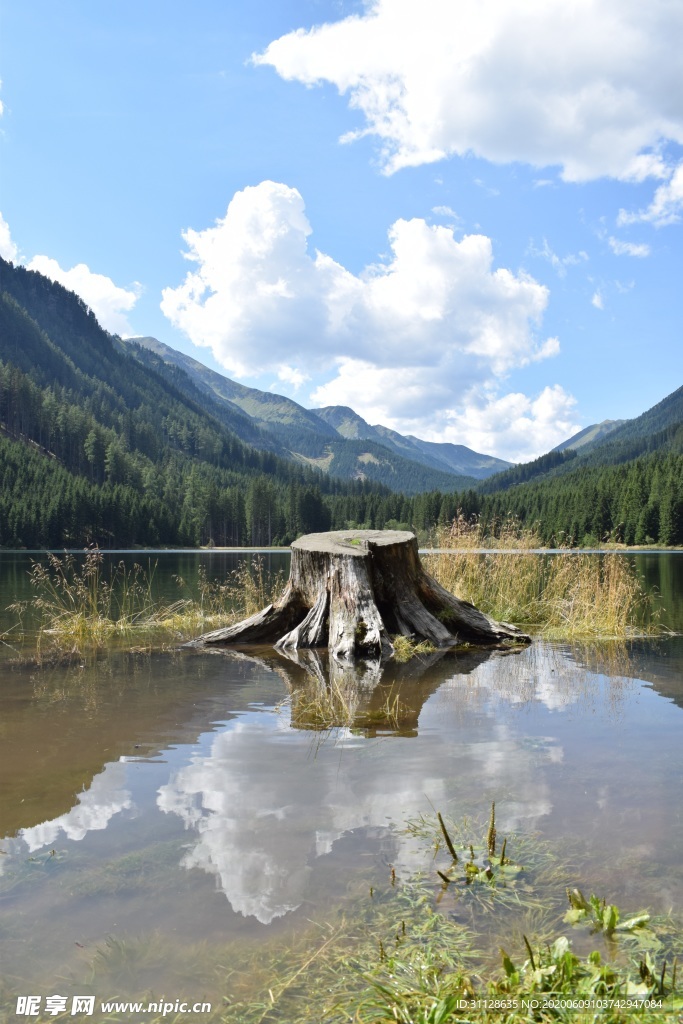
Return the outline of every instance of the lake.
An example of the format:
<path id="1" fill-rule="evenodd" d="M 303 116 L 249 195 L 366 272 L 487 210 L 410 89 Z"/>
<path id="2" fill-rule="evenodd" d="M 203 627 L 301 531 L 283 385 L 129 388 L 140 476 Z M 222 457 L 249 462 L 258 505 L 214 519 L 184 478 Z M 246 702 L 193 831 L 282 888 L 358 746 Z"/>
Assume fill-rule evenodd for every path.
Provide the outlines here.
<path id="1" fill-rule="evenodd" d="M 342 920 L 370 931 L 386 914 L 400 915 L 412 880 L 423 878 L 429 906 L 462 925 L 478 949 L 495 963 L 501 941 L 517 949 L 523 934 L 565 933 L 566 887 L 577 887 L 618 904 L 624 913 L 672 914 L 678 931 L 683 894 L 683 822 L 679 805 L 683 776 L 683 637 L 599 645 L 536 643 L 514 652 L 468 650 L 365 671 L 345 725 L 316 731 L 313 707 L 322 677 L 348 694 L 349 673 L 330 666 L 324 655 L 281 656 L 268 647 L 235 654 L 172 649 L 151 653 L 120 648 L 100 657 L 79 657 L 39 665 L 13 644 L 12 613 L 3 611 L 0 674 L 0 947 L 4 998 L 13 1009 L 18 995 L 95 995 L 98 1000 L 148 998 L 209 1002 L 230 1018 L 231 1006 L 280 989 L 289 958 L 315 950 Z M 482 839 L 494 800 L 498 837 L 509 836 L 508 856 L 526 868 L 503 893 L 443 892 L 429 832 L 438 810 L 474 845 Z M 126 559 L 156 563 L 155 587 L 172 600 L 179 576 L 196 587 L 198 567 L 219 580 L 244 556 L 225 552 L 138 553 Z M 683 630 L 683 553 L 631 555 L 650 586 L 657 586 L 668 626 Z M 0 552 L 0 605 L 28 599 L 29 553 Z M 288 567 L 287 553 L 264 555 L 269 572 Z M 287 1020 L 265 1010 L 253 1020 Z M 576 948 L 590 940 L 577 931 Z"/>

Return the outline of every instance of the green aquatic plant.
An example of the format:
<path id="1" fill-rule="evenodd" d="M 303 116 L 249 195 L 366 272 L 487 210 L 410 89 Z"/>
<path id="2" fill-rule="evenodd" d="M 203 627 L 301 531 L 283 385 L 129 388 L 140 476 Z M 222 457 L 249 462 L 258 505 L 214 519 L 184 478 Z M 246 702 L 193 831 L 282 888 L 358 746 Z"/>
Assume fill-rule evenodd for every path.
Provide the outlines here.
<path id="1" fill-rule="evenodd" d="M 418 642 L 414 638 L 400 635 L 396 635 L 391 637 L 393 648 L 393 657 L 396 662 L 404 663 L 416 657 L 432 654 L 436 649 L 434 645 L 429 641 Z"/>
<path id="2" fill-rule="evenodd" d="M 492 804 L 487 830 L 482 837 L 474 834 L 478 826 L 473 823 L 446 822 L 440 812 L 435 812 L 435 817 L 423 815 L 406 823 L 406 833 L 431 844 L 435 859 L 439 857 L 444 845 L 451 863 L 435 867 L 435 871 L 442 884 L 441 897 L 446 893 L 462 907 L 485 909 L 494 905 L 537 911 L 544 906 L 534 891 L 534 881 L 540 874 L 539 868 L 549 859 L 548 851 L 535 837 L 525 836 L 505 837 L 500 854 L 496 854 L 495 841 L 495 804 Z M 508 839 L 513 840 L 521 855 L 519 860 L 508 855 Z"/>
<path id="3" fill-rule="evenodd" d="M 620 912 L 616 905 L 608 904 L 604 898 L 600 899 L 592 893 L 588 900 L 578 888 L 567 889 L 567 895 L 570 907 L 564 917 L 565 922 L 573 925 L 585 922 L 590 923 L 593 932 L 602 932 L 610 938 L 616 931 L 629 934 L 637 929 L 646 929 L 650 920 L 650 915 L 646 912 L 631 917 L 624 921 L 620 921 Z"/>
<path id="4" fill-rule="evenodd" d="M 583 950 L 575 949 L 556 918 L 551 928 L 542 922 L 538 932 L 518 932 L 511 909 L 524 908 L 524 899 L 538 896 L 534 904 L 545 909 L 550 904 L 543 866 L 555 854 L 538 836 L 510 833 L 493 852 L 489 834 L 495 826 L 495 806 L 487 819 L 454 821 L 437 812 L 406 823 L 404 829 L 422 851 L 423 868 L 407 875 L 388 865 L 382 879 L 372 867 L 332 903 L 327 899 L 318 911 L 308 908 L 298 928 L 225 943 L 191 942 L 177 944 L 171 936 L 157 932 L 139 937 L 114 936 L 79 953 L 80 966 L 61 976 L 84 991 L 124 990 L 127 998 L 156 1002 L 155 988 L 172 978 L 181 990 L 194 990 L 213 1003 L 213 1010 L 200 1018 L 207 1024 L 396 1024 L 501 1024 L 598 1021 L 602 1024 L 623 1024 L 627 1019 L 652 1024 L 675 1020 L 683 1011 L 683 1000 L 678 992 L 675 953 L 680 944 L 680 928 L 661 931 L 661 921 L 643 914 L 629 917 L 605 901 L 570 888 L 570 909 L 579 912 L 571 928 L 590 927 L 597 948 L 586 948 L 586 935 L 576 934 Z M 151 847 L 144 858 L 127 853 L 102 868 L 134 879 L 157 859 L 169 860 L 171 844 Z M 455 909 L 467 904 L 474 912 L 470 926 L 458 919 Z M 633 936 L 649 934 L 656 945 L 634 944 Z M 499 894 L 517 892 L 521 902 L 500 902 Z M 149 1014 L 150 1024 L 162 1024 L 173 1017 Z M 435 867 L 448 876 L 447 898 Z M 16 992 L 5 991 L 7 1006 L 16 1005 Z M 499 958 L 492 959 L 491 947 L 501 946 Z M 70 1020 L 68 1013 L 50 1019 Z"/>
<path id="5" fill-rule="evenodd" d="M 487 850 L 490 857 L 493 857 L 495 853 L 497 833 L 495 826 L 495 802 L 492 802 L 490 816 L 489 824 L 487 832 L 486 841 Z"/>

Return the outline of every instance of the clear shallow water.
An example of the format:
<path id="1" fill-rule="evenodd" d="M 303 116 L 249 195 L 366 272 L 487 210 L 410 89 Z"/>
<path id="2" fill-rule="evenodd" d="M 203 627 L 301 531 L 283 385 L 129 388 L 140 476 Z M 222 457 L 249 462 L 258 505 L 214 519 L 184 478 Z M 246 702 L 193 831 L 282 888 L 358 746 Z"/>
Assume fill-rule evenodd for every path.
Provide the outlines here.
<path id="1" fill-rule="evenodd" d="M 539 833 L 559 867 L 543 896 L 551 902 L 569 884 L 604 895 L 627 911 L 677 912 L 683 896 L 681 789 L 683 778 L 683 641 L 674 639 L 601 649 L 538 643 L 510 654 L 474 652 L 388 667 L 373 681 L 368 675 L 353 728 L 313 733 L 301 694 L 314 692 L 315 664 L 304 658 L 295 663 L 264 648 L 249 656 L 183 651 L 147 656 L 119 652 L 98 661 L 85 660 L 39 669 L 6 652 L 0 668 L 0 957 L 9 992 L 93 991 L 102 998 L 131 996 L 147 989 L 216 1000 L 220 986 L 200 965 L 233 943 L 257 949 L 308 932 L 310 919 L 334 919 L 352 891 L 385 885 L 392 867 L 400 883 L 418 869 L 434 870 L 424 844 L 402 832 L 406 819 L 438 810 L 457 820 L 468 814 L 483 820 L 495 799 L 499 833 Z M 388 700 L 399 701 L 397 719 L 382 713 Z"/>

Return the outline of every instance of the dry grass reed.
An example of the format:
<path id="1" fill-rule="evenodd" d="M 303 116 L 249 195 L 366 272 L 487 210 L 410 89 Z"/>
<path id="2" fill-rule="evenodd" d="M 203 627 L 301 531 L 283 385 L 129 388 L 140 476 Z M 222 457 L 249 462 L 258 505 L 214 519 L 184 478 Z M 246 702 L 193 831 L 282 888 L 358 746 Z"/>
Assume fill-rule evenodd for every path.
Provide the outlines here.
<path id="1" fill-rule="evenodd" d="M 625 639 L 664 632 L 653 609 L 652 595 L 647 593 L 631 562 L 621 554 L 601 555 L 571 552 L 539 556 L 540 537 L 511 518 L 496 529 L 494 537 L 483 532 L 478 521 L 458 515 L 451 526 L 440 530 L 436 539 L 440 552 L 425 556 L 426 568 L 445 588 L 497 619 L 535 627 L 535 632 L 550 639 Z M 210 581 L 200 567 L 196 594 L 170 602 L 159 602 L 154 595 L 154 567 L 117 565 L 107 574 L 102 553 L 96 548 L 86 552 L 84 560 L 68 555 L 47 554 L 47 563 L 34 563 L 30 574 L 35 593 L 31 606 L 38 615 L 37 649 L 63 652 L 105 647 L 119 639 L 145 643 L 177 642 L 245 617 L 269 604 L 285 583 L 281 574 L 269 576 L 260 558 L 244 562 L 222 582 Z M 396 652 L 397 661 L 429 650 L 399 643 Z M 181 592 L 188 589 L 184 580 L 176 578 Z M 345 694 L 341 704 L 350 703 Z"/>
<path id="2" fill-rule="evenodd" d="M 550 639 L 621 639 L 663 632 L 653 607 L 653 596 L 644 590 L 642 581 L 630 561 L 621 554 L 590 554 L 570 551 L 551 554 L 539 554 L 540 538 L 533 529 L 524 529 L 514 518 L 500 524 L 494 536 L 483 531 L 479 521 L 458 515 L 450 527 L 442 529 L 437 536 L 438 553 L 424 557 L 426 568 L 445 588 L 497 619 L 535 627 L 536 632 Z"/>
<path id="3" fill-rule="evenodd" d="M 34 562 L 30 574 L 35 595 L 30 603 L 38 622 L 36 644 L 38 652 L 77 652 L 105 647 L 119 639 L 136 642 L 176 642 L 247 616 L 267 605 L 283 584 L 281 573 L 269 578 L 261 558 L 242 563 L 222 583 L 210 581 L 201 566 L 198 575 L 197 596 L 183 597 L 173 602 L 159 602 L 154 595 L 154 566 L 145 569 L 137 563 L 129 569 L 122 560 L 107 573 L 102 552 L 95 548 L 87 551 L 83 561 L 67 553 L 62 558 L 48 552 L 46 564 Z M 180 591 L 188 590 L 186 581 L 176 576 Z"/>

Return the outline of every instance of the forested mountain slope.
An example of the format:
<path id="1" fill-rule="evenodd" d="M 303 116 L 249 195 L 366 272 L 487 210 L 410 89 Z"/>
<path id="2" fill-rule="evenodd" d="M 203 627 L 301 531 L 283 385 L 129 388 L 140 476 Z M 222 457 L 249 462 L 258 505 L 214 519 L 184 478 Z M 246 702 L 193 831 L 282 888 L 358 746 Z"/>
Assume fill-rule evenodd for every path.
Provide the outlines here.
<path id="1" fill-rule="evenodd" d="M 323 455 L 326 442 L 340 438 L 334 429 L 321 422 L 317 416 L 286 397 L 248 387 L 232 380 L 212 370 L 193 358 L 151 337 L 129 338 L 125 344 L 140 350 L 155 353 L 159 360 L 167 365 L 182 368 L 203 394 L 240 413 L 245 421 L 257 426 L 283 449 L 299 452 L 307 456 L 318 457 Z"/>
<path id="2" fill-rule="evenodd" d="M 310 460 L 309 464 L 324 465 L 328 472 L 344 479 L 353 478 L 365 478 L 385 485 L 394 491 L 410 495 L 432 490 L 448 491 L 467 488 L 476 484 L 476 479 L 425 466 L 414 460 L 402 457 L 379 443 L 367 440 L 338 439 L 327 444 L 325 456 L 320 460 Z"/>
<path id="3" fill-rule="evenodd" d="M 614 464 L 632 459 L 649 452 L 666 450 L 677 451 L 683 450 L 683 385 L 654 406 L 636 418 L 626 421 L 604 438 L 599 438 L 584 447 L 579 455 L 582 465 Z"/>
<path id="4" fill-rule="evenodd" d="M 545 545 L 593 545 L 606 541 L 641 544 L 683 545 L 683 454 L 670 450 L 663 450 L 615 465 L 576 466 L 576 460 L 567 472 L 538 479 L 487 495 L 474 495 L 468 508 L 487 524 L 504 521 L 508 516 L 516 516 L 523 524 L 536 528 Z"/>
<path id="5" fill-rule="evenodd" d="M 683 388 L 679 388 L 641 416 L 624 422 L 601 438 L 597 438 L 578 449 L 555 450 L 530 463 L 512 468 L 481 483 L 472 508 L 488 522 L 513 514 L 528 525 L 536 524 L 546 543 L 597 543 L 606 539 L 633 544 L 659 543 L 669 545 L 683 543 Z"/>
<path id="6" fill-rule="evenodd" d="M 628 439 L 644 438 L 658 433 L 683 422 L 683 385 L 653 406 L 635 418 L 621 422 L 611 435 L 605 438 L 597 439 L 591 443 L 593 450 L 617 442 L 621 442 Z"/>
<path id="7" fill-rule="evenodd" d="M 594 436 L 575 447 L 571 445 L 571 439 L 529 463 L 521 464 L 496 474 L 477 486 L 482 493 L 493 493 L 533 479 L 550 478 L 567 473 L 575 474 L 585 467 L 607 466 L 631 461 L 645 454 L 683 453 L 683 386 L 635 419 L 616 422 L 615 426 L 605 432 L 596 432 L 594 428 L 587 428 Z M 574 437 L 581 437 L 582 432 Z"/>
<path id="8" fill-rule="evenodd" d="M 386 522 L 427 528 L 441 515 L 453 514 L 453 498 L 436 490 L 435 483 L 450 491 L 455 477 L 430 470 L 365 443 L 357 450 L 332 432 L 322 457 L 352 479 L 342 480 L 308 462 L 296 459 L 239 407 L 202 388 L 179 367 L 168 364 L 154 352 L 129 346 L 103 330 L 79 297 L 37 273 L 0 260 L 0 545 L 7 547 L 63 547 L 97 543 L 103 546 L 288 543 L 301 533 L 357 524 L 382 527 Z M 378 481 L 384 478 L 396 488 L 398 480 L 417 494 L 412 498 L 392 493 Z"/>
<path id="9" fill-rule="evenodd" d="M 591 425 L 578 432 L 554 448 L 553 451 L 564 451 L 568 449 L 572 449 L 577 450 L 598 441 L 602 440 L 609 434 L 625 422 L 624 420 L 605 420 L 599 423 Z"/>
<path id="10" fill-rule="evenodd" d="M 230 427 L 243 415 L 216 402 L 212 406 L 184 373 L 135 359 L 104 331 L 79 297 L 39 274 L 0 260 L 0 544 L 7 546 L 62 546 L 93 542 L 121 545 L 135 544 L 264 543 L 328 526 L 331 517 L 322 495 L 362 496 L 374 489 L 362 481 L 343 485 L 315 470 L 244 443 Z M 247 419 L 245 426 L 264 447 L 273 441 L 257 437 L 259 429 Z"/>
<path id="11" fill-rule="evenodd" d="M 407 437 L 383 426 L 372 426 L 350 408 L 337 406 L 320 409 L 308 410 L 287 397 L 245 386 L 210 369 L 191 357 L 168 346 L 152 337 L 129 338 L 126 344 L 156 354 L 170 366 L 182 367 L 205 394 L 219 399 L 233 409 L 239 409 L 283 450 L 332 474 L 346 478 L 367 477 L 408 493 L 431 488 L 467 487 L 474 479 L 484 478 L 510 465 L 502 460 L 474 452 L 464 446 L 426 442 L 414 437 Z M 351 442 L 368 441 L 375 445 L 345 444 Z M 378 445 L 386 451 L 378 453 Z M 409 464 L 416 463 L 422 471 Z"/>

